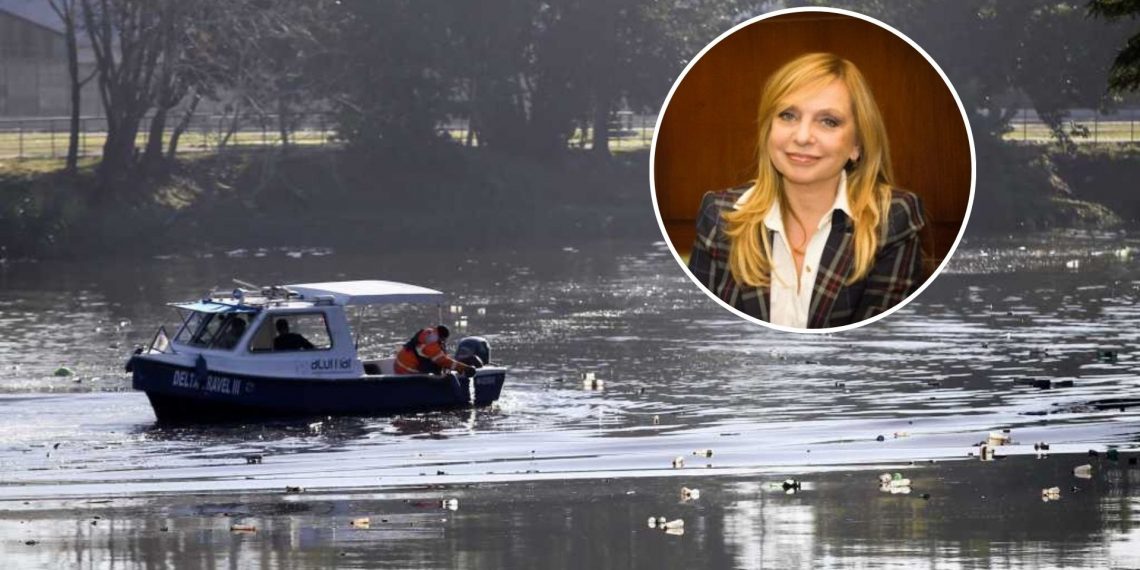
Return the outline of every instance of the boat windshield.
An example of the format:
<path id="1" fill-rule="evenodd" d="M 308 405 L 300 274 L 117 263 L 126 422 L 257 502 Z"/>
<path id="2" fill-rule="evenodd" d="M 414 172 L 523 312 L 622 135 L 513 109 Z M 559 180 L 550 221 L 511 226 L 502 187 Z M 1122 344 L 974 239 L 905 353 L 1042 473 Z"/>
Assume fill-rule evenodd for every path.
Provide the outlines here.
<path id="1" fill-rule="evenodd" d="M 252 315 L 248 313 L 210 313 L 191 311 L 173 342 L 191 346 L 207 348 L 228 349 L 234 348 L 245 332 L 251 320 Z"/>

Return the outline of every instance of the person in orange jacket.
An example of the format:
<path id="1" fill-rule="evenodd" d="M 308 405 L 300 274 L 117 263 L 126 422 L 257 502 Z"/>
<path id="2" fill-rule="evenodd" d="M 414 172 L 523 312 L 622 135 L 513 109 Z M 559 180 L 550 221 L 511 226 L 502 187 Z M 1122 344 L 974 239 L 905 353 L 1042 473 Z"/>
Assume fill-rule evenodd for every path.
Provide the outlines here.
<path id="1" fill-rule="evenodd" d="M 446 353 L 445 346 L 446 339 L 450 336 L 447 326 L 439 325 L 422 329 L 410 338 L 397 353 L 394 365 L 397 374 L 439 374 L 446 370 L 455 370 L 470 376 L 475 372 L 474 367 L 457 361 L 452 358 Z"/>

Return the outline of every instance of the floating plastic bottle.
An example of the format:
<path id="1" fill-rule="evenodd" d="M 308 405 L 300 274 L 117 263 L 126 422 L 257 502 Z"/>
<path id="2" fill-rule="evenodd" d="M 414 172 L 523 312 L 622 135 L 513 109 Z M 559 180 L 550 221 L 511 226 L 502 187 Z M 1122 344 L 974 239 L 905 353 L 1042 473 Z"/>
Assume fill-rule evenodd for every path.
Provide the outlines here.
<path id="1" fill-rule="evenodd" d="M 686 501 L 695 500 L 699 499 L 700 495 L 699 489 L 691 489 L 686 487 L 682 487 L 681 492 L 682 500 Z"/>
<path id="2" fill-rule="evenodd" d="M 1092 466 L 1089 464 L 1084 464 L 1074 468 L 1073 472 L 1074 476 L 1084 479 L 1091 479 L 1092 475 Z"/>
<path id="3" fill-rule="evenodd" d="M 360 518 L 354 519 L 350 522 L 350 526 L 356 528 L 370 528 L 370 517 L 362 517 Z"/>
<path id="4" fill-rule="evenodd" d="M 713 455 L 713 449 L 700 449 L 692 452 L 692 455 L 706 457 L 711 458 Z"/>
<path id="5" fill-rule="evenodd" d="M 672 467 L 676 469 L 684 468 L 684 457 L 678 456 L 673 459 L 672 463 Z"/>

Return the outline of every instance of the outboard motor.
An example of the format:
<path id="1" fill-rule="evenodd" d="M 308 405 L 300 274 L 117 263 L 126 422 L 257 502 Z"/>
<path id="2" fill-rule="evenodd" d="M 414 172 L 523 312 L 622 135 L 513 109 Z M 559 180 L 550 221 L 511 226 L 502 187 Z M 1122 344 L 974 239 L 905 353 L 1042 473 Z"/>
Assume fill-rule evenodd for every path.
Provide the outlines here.
<path id="1" fill-rule="evenodd" d="M 460 362 L 478 368 L 486 365 L 490 363 L 490 351 L 489 344 L 485 338 L 476 336 L 474 337 L 465 337 L 459 340 L 456 348 L 455 359 Z"/>

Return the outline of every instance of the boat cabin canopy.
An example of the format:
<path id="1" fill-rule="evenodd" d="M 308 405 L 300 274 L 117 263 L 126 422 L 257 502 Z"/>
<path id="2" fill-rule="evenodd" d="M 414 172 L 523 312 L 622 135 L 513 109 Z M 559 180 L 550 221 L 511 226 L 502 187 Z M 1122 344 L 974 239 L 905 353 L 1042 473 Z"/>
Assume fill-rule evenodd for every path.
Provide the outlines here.
<path id="1" fill-rule="evenodd" d="M 313 297 L 332 296 L 335 304 L 346 306 L 357 305 L 411 303 L 443 303 L 446 299 L 446 295 L 439 291 L 419 286 L 391 281 L 375 280 L 314 283 L 286 285 L 286 288 L 299 294 L 304 298 Z"/>
<path id="2" fill-rule="evenodd" d="M 337 339 L 343 335 L 342 343 L 352 346 L 350 328 L 340 307 L 408 303 L 443 303 L 447 296 L 439 291 L 405 283 L 377 280 L 350 281 L 297 284 L 262 288 L 258 290 L 235 289 L 232 293 L 216 292 L 199 301 L 171 303 L 173 307 L 184 313 L 181 325 L 173 340 L 175 344 L 200 348 L 228 350 L 248 346 L 249 352 L 282 351 L 275 341 L 279 332 L 277 320 L 286 320 L 284 331 L 292 337 L 304 336 L 305 340 L 296 340 L 297 347 L 291 350 L 327 350 L 338 344 Z"/>

